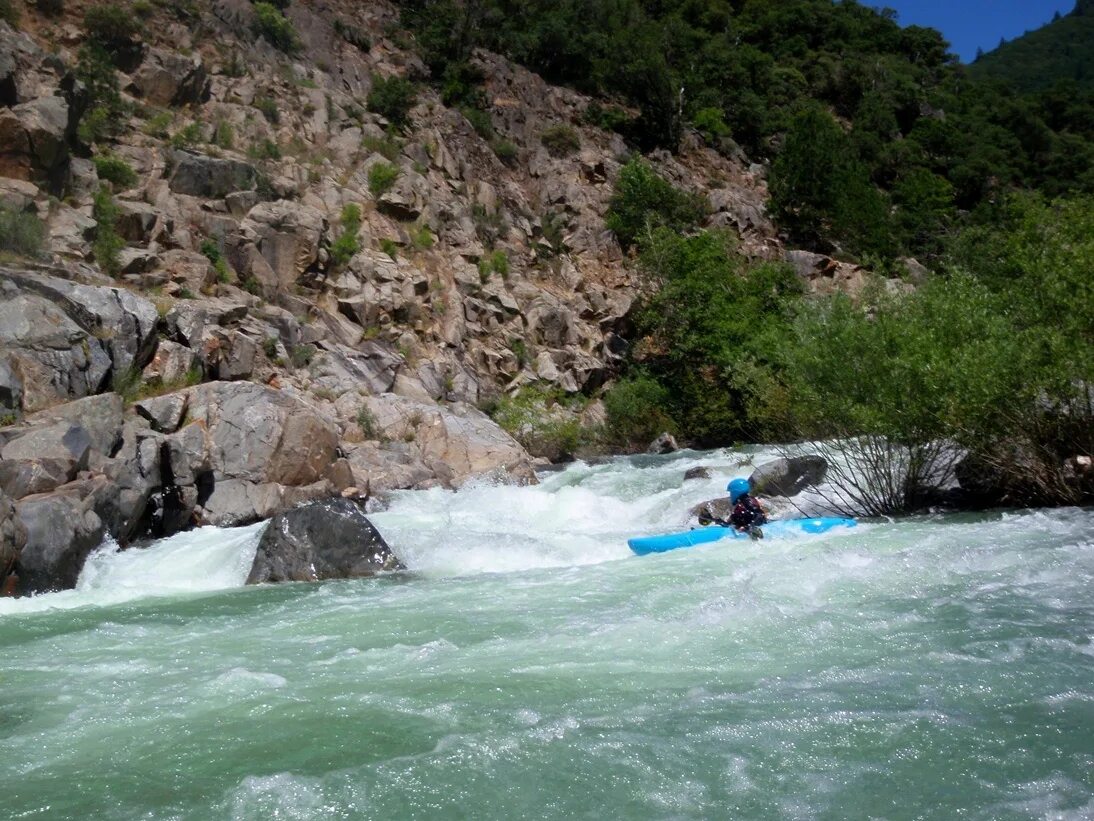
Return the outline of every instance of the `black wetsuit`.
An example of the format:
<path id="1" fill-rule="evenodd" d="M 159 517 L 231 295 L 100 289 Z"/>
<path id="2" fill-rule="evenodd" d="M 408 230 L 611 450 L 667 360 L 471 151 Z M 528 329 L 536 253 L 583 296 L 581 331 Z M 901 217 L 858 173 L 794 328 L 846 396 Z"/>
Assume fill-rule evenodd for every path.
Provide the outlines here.
<path id="1" fill-rule="evenodd" d="M 767 523 L 767 516 L 759 502 L 748 494 L 742 494 L 737 500 L 730 517 L 730 522 L 732 526 L 740 530 L 747 530 L 753 527 L 760 526 Z"/>

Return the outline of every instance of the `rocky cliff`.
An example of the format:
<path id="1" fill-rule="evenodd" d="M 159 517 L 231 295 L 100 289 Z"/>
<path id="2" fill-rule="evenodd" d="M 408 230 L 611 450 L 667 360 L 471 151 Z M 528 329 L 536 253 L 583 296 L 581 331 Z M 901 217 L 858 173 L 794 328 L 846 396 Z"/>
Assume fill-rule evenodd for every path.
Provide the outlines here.
<path id="1" fill-rule="evenodd" d="M 138 0 L 126 9 L 142 22 L 114 51 L 121 102 L 105 133 L 89 137 L 90 80 L 78 74 L 87 5 L 68 2 L 56 17 L 28 4 L 18 31 L 0 22 L 0 206 L 9 217 L 45 227 L 41 247 L 6 257 L 0 273 L 0 400 L 8 427 L 0 428 L 0 573 L 17 571 L 22 591 L 71 585 L 84 556 L 107 532 L 120 540 L 171 532 L 194 523 L 235 524 L 265 518 L 304 499 L 435 485 L 456 486 L 476 476 L 534 482 L 533 463 L 526 450 L 478 409 L 496 396 L 534 384 L 593 403 L 626 349 L 627 318 L 640 286 L 604 219 L 614 178 L 630 151 L 617 134 L 584 124 L 589 100 L 488 53 L 478 53 L 490 123 L 472 122 L 422 82 L 404 123 L 392 123 L 366 105 L 370 91 L 391 77 L 423 81 L 427 75 L 390 4 L 303 0 L 284 10 L 299 45 L 291 57 L 257 32 L 256 7 L 245 0 L 154 4 Z M 690 136 L 679 153 L 648 158 L 669 181 L 708 198 L 711 224 L 737 231 L 744 254 L 789 259 L 816 290 L 857 286 L 861 270 L 813 255 L 785 252 L 765 211 L 764 170 L 735 151 L 716 152 Z"/>

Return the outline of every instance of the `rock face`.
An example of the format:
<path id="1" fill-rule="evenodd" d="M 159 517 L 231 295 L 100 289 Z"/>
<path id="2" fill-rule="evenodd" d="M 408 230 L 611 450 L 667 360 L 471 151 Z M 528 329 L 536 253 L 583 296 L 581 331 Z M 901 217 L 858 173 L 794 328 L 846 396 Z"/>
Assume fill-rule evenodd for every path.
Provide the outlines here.
<path id="1" fill-rule="evenodd" d="M 672 434 L 665 432 L 660 435 L 651 443 L 647 449 L 647 453 L 652 454 L 666 454 L 674 452 L 679 449 L 678 444 Z"/>
<path id="2" fill-rule="evenodd" d="M 247 584 L 367 577 L 382 571 L 401 570 L 405 568 L 366 516 L 360 505 L 348 499 L 339 498 L 313 502 L 275 516 L 263 534 Z"/>
<path id="3" fill-rule="evenodd" d="M 795 496 L 807 487 L 814 486 L 823 482 L 828 470 L 828 464 L 823 457 L 816 455 L 808 455 L 786 458 L 780 458 L 760 466 L 748 477 L 754 494 L 772 496 Z"/>

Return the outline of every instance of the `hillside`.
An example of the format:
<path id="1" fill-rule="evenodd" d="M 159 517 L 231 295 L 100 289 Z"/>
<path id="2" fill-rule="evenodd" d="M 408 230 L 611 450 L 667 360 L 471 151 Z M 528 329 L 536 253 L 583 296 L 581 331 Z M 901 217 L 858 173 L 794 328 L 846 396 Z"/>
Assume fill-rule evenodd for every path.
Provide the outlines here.
<path id="1" fill-rule="evenodd" d="M 1037 30 L 1025 34 L 979 57 L 969 68 L 970 74 L 979 79 L 998 80 L 1024 92 L 1046 90 L 1061 81 L 1072 82 L 1084 89 L 1094 90 L 1094 3 L 1089 0 L 1077 0 L 1075 10 Z"/>

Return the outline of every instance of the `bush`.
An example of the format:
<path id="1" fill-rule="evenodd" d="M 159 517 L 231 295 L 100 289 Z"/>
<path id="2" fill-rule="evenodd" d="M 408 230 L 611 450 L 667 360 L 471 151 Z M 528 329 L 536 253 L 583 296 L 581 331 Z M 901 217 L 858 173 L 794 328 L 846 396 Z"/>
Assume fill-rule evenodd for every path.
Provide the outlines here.
<path id="1" fill-rule="evenodd" d="M 499 399 L 493 410 L 492 416 L 499 426 L 506 430 L 534 456 L 544 457 L 556 462 L 573 458 L 576 452 L 586 441 L 577 413 L 585 399 L 581 396 L 571 400 L 553 389 L 533 385 L 524 388 L 516 396 L 505 396 Z"/>
<path id="2" fill-rule="evenodd" d="M 377 424 L 374 416 L 367 406 L 363 405 L 359 410 L 356 419 L 357 423 L 366 439 L 377 439 Z"/>
<path id="3" fill-rule="evenodd" d="M 102 270 L 109 275 L 116 276 L 121 268 L 118 254 L 125 246 L 125 241 L 117 232 L 116 226 L 119 214 L 118 208 L 110 191 L 102 188 L 94 197 L 92 214 L 97 224 L 94 240 L 92 246 L 95 258 Z"/>
<path id="4" fill-rule="evenodd" d="M 301 368 L 307 366 L 313 359 L 317 349 L 312 345 L 294 345 L 290 352 L 290 358 L 292 363 L 295 368 Z"/>
<path id="5" fill-rule="evenodd" d="M 147 119 L 141 129 L 146 135 L 161 139 L 168 138 L 168 129 L 172 121 L 172 117 L 169 112 L 161 111 Z"/>
<path id="6" fill-rule="evenodd" d="M 280 116 L 277 104 L 275 100 L 266 96 L 256 96 L 253 102 L 253 106 L 259 110 L 268 122 L 275 125 L 280 123 Z"/>
<path id="7" fill-rule="evenodd" d="M 257 143 L 249 147 L 247 152 L 249 157 L 258 160 L 279 160 L 282 156 L 280 148 L 277 143 L 270 139 L 264 138 Z"/>
<path id="8" fill-rule="evenodd" d="M 679 232 L 694 230 L 707 214 L 707 207 L 703 198 L 676 189 L 640 159 L 633 159 L 621 169 L 610 204 L 606 221 L 607 227 L 615 233 L 621 245 L 628 247 L 651 235 L 657 228 L 664 227 Z"/>
<path id="9" fill-rule="evenodd" d="M 384 238 L 379 241 L 380 250 L 394 260 L 398 258 L 399 245 L 395 241 L 388 238 Z"/>
<path id="10" fill-rule="evenodd" d="M 111 153 L 96 156 L 93 160 L 97 175 L 100 179 L 109 181 L 121 190 L 130 188 L 137 183 L 138 177 L 133 168 L 123 159 Z"/>
<path id="11" fill-rule="evenodd" d="M 627 447 L 643 447 L 664 431 L 674 432 L 677 427 L 669 415 L 669 392 L 654 379 L 643 374 L 617 382 L 604 396 L 609 438 L 615 443 Z"/>
<path id="12" fill-rule="evenodd" d="M 493 139 L 495 134 L 491 118 L 488 112 L 479 108 L 465 105 L 459 108 L 461 113 L 479 136 L 488 141 Z"/>
<path id="13" fill-rule="evenodd" d="M 216 123 L 212 143 L 221 149 L 230 150 L 234 147 L 234 129 L 230 122 L 221 120 Z"/>
<path id="14" fill-rule="evenodd" d="M 28 257 L 37 257 L 41 252 L 45 237 L 45 226 L 36 215 L 0 206 L 0 250 Z"/>
<path id="15" fill-rule="evenodd" d="M 492 273 L 497 273 L 504 279 L 508 277 L 510 270 L 508 256 L 503 250 L 497 250 L 480 259 L 478 264 L 478 268 L 481 282 L 485 284 Z"/>
<path id="16" fill-rule="evenodd" d="M 399 169 L 390 163 L 380 162 L 370 168 L 368 174 L 368 184 L 369 190 L 373 197 L 377 199 L 392 188 L 399 175 Z"/>
<path id="17" fill-rule="evenodd" d="M 268 336 L 263 341 L 262 348 L 266 357 L 272 361 L 277 355 L 279 339 L 275 336 Z"/>
<path id="18" fill-rule="evenodd" d="M 89 41 L 100 46 L 111 55 L 116 56 L 121 52 L 130 48 L 140 28 L 135 17 L 128 9 L 114 3 L 103 3 L 89 7 L 84 16 L 84 28 Z"/>
<path id="19" fill-rule="evenodd" d="M 254 6 L 255 16 L 254 28 L 256 33 L 266 39 L 276 48 L 286 53 L 292 54 L 300 50 L 301 44 L 292 23 L 275 6 L 265 2 L 255 2 Z"/>
<path id="20" fill-rule="evenodd" d="M 14 28 L 17 28 L 20 20 L 19 10 L 14 5 L 12 0 L 0 0 L 0 21 L 6 22 Z"/>
<path id="21" fill-rule="evenodd" d="M 79 49 L 75 76 L 83 84 L 87 98 L 87 108 L 78 126 L 77 133 L 80 140 L 87 144 L 100 142 L 117 133 L 125 118 L 126 108 L 121 98 L 117 75 L 109 53 L 99 43 L 93 42 Z"/>
<path id="22" fill-rule="evenodd" d="M 367 134 L 362 141 L 362 145 L 368 150 L 380 154 L 392 163 L 399 157 L 403 146 L 402 142 L 394 133 L 389 130 L 381 139 Z"/>
<path id="23" fill-rule="evenodd" d="M 416 228 L 412 227 L 409 231 L 410 239 L 413 246 L 420 250 L 425 250 L 431 248 L 434 243 L 434 237 L 428 225 L 422 225 Z"/>
<path id="24" fill-rule="evenodd" d="M 519 151 L 516 145 L 510 141 L 502 139 L 495 139 L 491 144 L 492 149 L 499 160 L 510 166 L 518 157 Z"/>
<path id="25" fill-rule="evenodd" d="M 632 120 L 628 112 L 613 106 L 602 106 L 594 101 L 588 105 L 583 115 L 583 120 L 590 125 L 608 131 L 622 132 L 628 128 Z"/>
<path id="26" fill-rule="evenodd" d="M 387 78 L 379 77 L 375 79 L 366 101 L 368 110 L 382 115 L 398 128 L 406 125 L 409 112 L 416 102 L 417 88 L 415 84 L 403 77 L 394 76 Z"/>
<path id="27" fill-rule="evenodd" d="M 200 143 L 203 139 L 201 124 L 197 122 L 191 122 L 174 134 L 171 139 L 171 146 L 177 149 L 188 148 Z"/>
<path id="28" fill-rule="evenodd" d="M 722 140 L 730 137 L 731 130 L 724 120 L 724 112 L 719 108 L 709 107 L 698 110 L 692 119 L 692 123 L 707 143 L 716 147 Z"/>
<path id="29" fill-rule="evenodd" d="M 360 249 L 358 234 L 361 226 L 361 208 L 356 204 L 351 203 L 343 207 L 341 215 L 342 232 L 332 245 L 331 250 L 331 257 L 333 264 L 337 267 L 341 267 L 347 264 L 350 260 Z"/>
<path id="30" fill-rule="evenodd" d="M 220 244 L 213 240 L 207 239 L 202 242 L 200 247 L 200 251 L 212 264 L 216 273 L 218 282 L 225 284 L 231 282 L 231 270 L 226 259 L 223 255 Z"/>
<path id="31" fill-rule="evenodd" d="M 546 129 L 541 135 L 540 140 L 552 156 L 558 158 L 574 153 L 580 149 L 580 138 L 576 130 L 566 124 L 560 124 Z"/>

